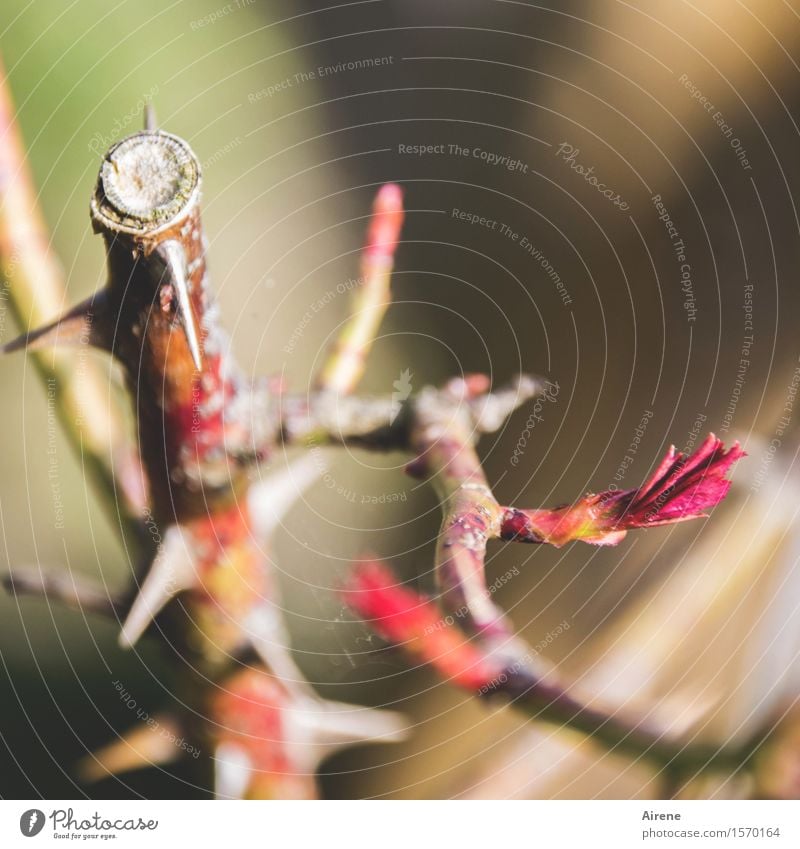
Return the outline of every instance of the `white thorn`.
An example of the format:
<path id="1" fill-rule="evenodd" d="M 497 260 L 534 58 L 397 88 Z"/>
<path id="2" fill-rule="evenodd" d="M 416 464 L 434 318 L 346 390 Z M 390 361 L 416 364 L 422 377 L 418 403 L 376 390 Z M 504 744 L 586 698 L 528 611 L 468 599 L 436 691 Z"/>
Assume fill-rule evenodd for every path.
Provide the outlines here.
<path id="1" fill-rule="evenodd" d="M 242 799 L 245 795 L 252 775 L 252 766 L 249 758 L 244 749 L 234 743 L 222 743 L 215 749 L 215 795 L 217 799 Z"/>
<path id="2" fill-rule="evenodd" d="M 315 700 L 311 702 L 297 704 L 293 719 L 309 732 L 313 742 L 325 749 L 327 753 L 351 746 L 369 743 L 390 743 L 401 742 L 409 736 L 409 722 L 405 716 L 397 712 L 335 702 Z"/>
<path id="3" fill-rule="evenodd" d="M 193 586 L 196 578 L 191 558 L 185 541 L 178 527 L 173 525 L 165 533 L 162 543 L 144 580 L 139 588 L 139 592 L 129 612 L 119 637 L 119 645 L 124 648 L 132 647 L 166 603 L 180 592 Z"/>
<path id="4" fill-rule="evenodd" d="M 166 263 L 169 281 L 173 286 L 177 297 L 178 313 L 195 367 L 198 371 L 202 371 L 202 358 L 199 333 L 189 291 L 189 283 L 184 250 L 180 243 L 171 239 L 159 244 L 158 251 Z"/>
<path id="5" fill-rule="evenodd" d="M 251 486 L 248 493 L 248 503 L 253 529 L 256 535 L 263 539 L 268 537 L 277 527 L 300 496 L 325 471 L 312 451 L 294 459 L 281 471 L 272 473 L 267 477 Z"/>
<path id="6" fill-rule="evenodd" d="M 310 698 L 314 696 L 313 689 L 292 657 L 289 645 L 289 637 L 281 616 L 273 602 L 265 602 L 251 612 L 243 621 L 243 627 L 250 643 L 263 662 L 267 664 L 270 670 L 294 696 Z"/>
<path id="7" fill-rule="evenodd" d="M 151 101 L 147 101 L 144 110 L 144 130 L 148 132 L 155 132 L 158 128 L 158 124 L 155 109 Z"/>

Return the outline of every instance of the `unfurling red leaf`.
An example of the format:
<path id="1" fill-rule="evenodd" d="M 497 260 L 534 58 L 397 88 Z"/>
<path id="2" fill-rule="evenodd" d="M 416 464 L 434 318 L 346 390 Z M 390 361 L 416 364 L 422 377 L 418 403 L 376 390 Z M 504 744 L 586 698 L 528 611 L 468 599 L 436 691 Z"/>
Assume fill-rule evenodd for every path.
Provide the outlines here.
<path id="1" fill-rule="evenodd" d="M 714 434 L 710 434 L 693 455 L 685 455 L 671 446 L 667 454 L 643 486 L 634 490 L 610 490 L 586 496 L 574 504 L 550 510 L 521 510 L 507 507 L 502 524 L 501 535 L 504 539 L 561 546 L 575 540 L 601 545 L 614 545 L 621 541 L 628 530 L 674 523 L 704 516 L 725 497 L 732 483 L 725 477 L 733 464 L 745 454 L 737 441 L 728 450 Z"/>

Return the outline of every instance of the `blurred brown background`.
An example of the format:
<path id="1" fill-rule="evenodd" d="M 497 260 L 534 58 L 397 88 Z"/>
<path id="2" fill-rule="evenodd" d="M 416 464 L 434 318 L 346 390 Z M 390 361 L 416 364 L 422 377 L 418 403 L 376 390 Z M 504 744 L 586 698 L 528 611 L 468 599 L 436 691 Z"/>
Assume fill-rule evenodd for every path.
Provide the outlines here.
<path id="1" fill-rule="evenodd" d="M 88 202 L 101 154 L 111 142 L 140 127 L 142 98 L 152 95 L 162 127 L 187 139 L 205 164 L 205 217 L 212 273 L 241 362 L 254 373 L 284 372 L 293 387 L 304 387 L 329 336 L 347 314 L 346 297 L 330 293 L 357 273 L 357 255 L 372 194 L 383 180 L 401 182 L 409 211 L 394 284 L 395 297 L 362 388 L 386 394 L 408 368 L 414 389 L 461 372 L 486 371 L 500 382 L 522 368 L 558 381 L 560 392 L 531 433 L 518 466 L 510 462 L 529 413 L 523 410 L 480 448 L 500 500 L 533 506 L 560 503 L 614 481 L 620 488 L 638 485 L 671 441 L 682 447 L 707 430 L 744 439 L 755 461 L 744 474 L 757 476 L 764 446 L 773 438 L 800 352 L 797 335 L 799 218 L 800 6 L 792 2 L 513 2 L 509 0 L 371 0 L 338 7 L 333 3 L 197 0 L 192 2 L 5 0 L 0 18 L 0 43 L 53 239 L 68 273 L 70 302 L 103 284 L 103 251 L 89 227 Z M 507 749 L 522 721 L 507 711 L 488 710 L 387 653 L 345 612 L 331 591 L 351 560 L 368 549 L 385 556 L 426 591 L 439 516 L 431 494 L 402 475 L 403 458 L 341 453 L 287 522 L 276 553 L 299 664 L 329 697 L 397 707 L 415 717 L 418 733 L 405 745 L 342 753 L 324 766 L 327 795 L 421 797 L 457 794 Z M 120 653 L 112 626 L 36 602 L 0 599 L 0 731 L 7 750 L 0 782 L 2 796 L 73 797 L 88 791 L 71 782 L 69 764 L 132 721 L 110 682 L 120 678 L 144 706 L 169 700 L 169 681 L 155 645 L 144 641 L 138 654 Z M 68 565 L 119 585 L 130 570 L 123 551 L 48 413 L 45 392 L 23 358 L 0 361 L 4 417 L 0 509 L 4 564 Z M 566 676 L 577 674 L 611 622 L 642 599 L 704 535 L 703 522 L 628 539 L 619 549 L 493 547 L 490 573 L 520 572 L 497 592 L 519 628 L 534 644 L 566 618 L 572 626 L 543 652 Z M 152 770 L 92 788 L 92 796 L 193 796 L 201 793 L 174 774 Z M 564 795 L 647 795 L 649 775 L 606 762 L 603 773 L 563 789 Z M 555 755 L 533 743 L 519 756 L 533 772 Z M 784 475 L 795 451 L 788 432 L 769 471 Z M 614 204 L 572 166 L 585 166 L 620 199 Z M 498 224 L 494 228 L 458 219 L 454 209 Z M 2 302 L 3 340 L 17 331 Z M 635 452 L 628 451 L 643 417 L 647 423 Z M 673 238 L 659 215 L 665 208 L 679 235 Z M 746 298 L 752 297 L 753 329 L 746 325 Z M 406 150 L 422 144 L 438 151 L 419 155 Z"/>

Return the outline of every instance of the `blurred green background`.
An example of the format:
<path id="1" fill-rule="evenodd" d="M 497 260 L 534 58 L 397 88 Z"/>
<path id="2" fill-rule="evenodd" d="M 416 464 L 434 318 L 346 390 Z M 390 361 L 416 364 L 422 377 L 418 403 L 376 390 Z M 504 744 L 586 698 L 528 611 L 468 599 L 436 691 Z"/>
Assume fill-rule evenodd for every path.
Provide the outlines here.
<path id="1" fill-rule="evenodd" d="M 523 410 L 480 447 L 500 501 L 534 506 L 560 503 L 615 480 L 621 488 L 639 483 L 671 441 L 683 447 L 696 420 L 730 438 L 772 437 L 798 357 L 798 142 L 800 21 L 790 7 L 779 2 L 667 4 L 382 0 L 348 3 L 195 0 L 191 2 L 3 0 L 0 43 L 44 210 L 75 302 L 104 284 L 103 249 L 89 227 L 88 202 L 102 154 L 110 143 L 140 127 L 142 100 L 151 95 L 162 127 L 187 139 L 204 165 L 204 215 L 212 274 L 240 362 L 254 374 L 284 373 L 293 388 L 305 387 L 326 341 L 347 314 L 346 298 L 334 297 L 307 322 L 309 305 L 358 273 L 357 256 L 375 186 L 392 179 L 404 185 L 409 212 L 394 283 L 395 297 L 362 387 L 387 394 L 406 368 L 415 389 L 462 372 L 485 371 L 500 382 L 522 369 L 557 380 L 561 391 L 535 427 L 518 466 L 510 462 L 528 414 Z M 343 752 L 323 765 L 323 789 L 331 797 L 449 795 L 522 724 L 509 711 L 486 710 L 388 653 L 363 654 L 372 638 L 347 615 L 331 591 L 353 557 L 374 550 L 427 591 L 438 512 L 431 494 L 402 475 L 403 457 L 341 453 L 328 467 L 334 487 L 319 483 L 291 515 L 278 544 L 277 559 L 298 661 L 326 696 L 400 708 L 414 717 L 418 731 L 406 745 Z M 39 602 L 0 601 L 0 731 L 5 747 L 0 792 L 4 797 L 202 796 L 180 773 L 152 769 L 88 789 L 75 784 L 68 770 L 82 754 L 132 723 L 112 684 L 121 679 L 141 704 L 154 708 L 169 698 L 169 674 L 150 640 L 135 653 L 119 652 L 111 625 Z M 23 357 L 0 360 L 3 419 L 0 512 L 4 564 L 64 565 L 121 586 L 130 570 L 113 528 L 48 414 L 44 389 Z M 654 542 L 631 539 L 617 549 L 493 547 L 490 574 L 520 570 L 497 594 L 517 625 L 534 643 L 566 617 L 573 625 L 545 653 L 568 676 L 599 631 L 675 564 L 661 548 L 666 539 L 687 550 L 704 529 L 693 524 L 653 532 Z M 696 316 L 691 318 L 672 244 L 652 198 L 660 194 L 686 245 Z M 754 284 L 755 332 L 744 382 L 738 385 L 745 285 Z M 566 144 L 628 207 L 613 205 L 558 152 Z M 606 795 L 644 793 L 641 777 L 601 785 Z M 616 478 L 641 419 L 653 412 L 631 464 Z M 454 209 L 506 224 L 507 232 L 461 221 Z M 512 168 L 489 164 L 477 151 L 519 162 Z M 442 145 L 443 153 L 407 153 L 418 145 Z M 387 492 L 404 499 L 389 505 L 370 502 Z M 63 500 L 63 529 L 58 521 L 54 479 Z M 2 339 L 17 332 L 9 316 Z"/>

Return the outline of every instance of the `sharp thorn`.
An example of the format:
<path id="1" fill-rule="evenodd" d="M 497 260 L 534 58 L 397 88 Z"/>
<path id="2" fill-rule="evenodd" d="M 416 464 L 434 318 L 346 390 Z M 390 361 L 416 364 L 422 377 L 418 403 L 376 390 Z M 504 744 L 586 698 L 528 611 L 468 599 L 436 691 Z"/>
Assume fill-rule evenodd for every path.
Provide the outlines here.
<path id="1" fill-rule="evenodd" d="M 329 752 L 356 745 L 371 743 L 388 743 L 401 742 L 409 736 L 409 720 L 403 715 L 396 712 L 334 702 L 315 700 L 296 706 L 293 718 L 311 733 L 315 743 L 322 746 Z"/>
<path id="2" fill-rule="evenodd" d="M 131 607 L 119 637 L 119 645 L 124 648 L 132 647 L 164 606 L 179 593 L 194 586 L 196 579 L 192 561 L 185 541 L 177 526 L 172 526 L 166 532 L 162 543 Z"/>
<path id="3" fill-rule="evenodd" d="M 189 290 L 189 281 L 184 250 L 178 241 L 170 239 L 160 244 L 157 249 L 167 268 L 167 280 L 173 286 L 177 299 L 177 308 L 179 317 L 195 368 L 202 371 L 202 357 L 199 332 Z"/>
<path id="4" fill-rule="evenodd" d="M 81 759 L 74 768 L 79 779 L 85 783 L 92 783 L 103 780 L 111 775 L 116 775 L 156 765 L 164 765 L 177 759 L 183 750 L 173 742 L 181 736 L 181 730 L 172 716 L 163 715 L 150 718 L 150 722 L 132 729 L 118 739 Z"/>
<path id="5" fill-rule="evenodd" d="M 156 113 L 155 108 L 151 101 L 147 101 L 144 108 L 144 130 L 148 132 L 155 132 L 158 128 Z"/>
<path id="6" fill-rule="evenodd" d="M 101 290 L 80 303 L 55 320 L 41 327 L 23 334 L 0 347 L 0 354 L 7 354 L 21 350 L 34 351 L 48 348 L 90 345 L 105 350 L 110 349 L 104 332 L 107 326 L 105 313 L 107 298 L 106 290 Z"/>
<path id="7" fill-rule="evenodd" d="M 260 539 L 267 539 L 278 527 L 289 511 L 302 495 L 322 474 L 324 469 L 317 456 L 307 453 L 291 461 L 285 468 L 271 474 L 251 486 L 248 495 L 248 506 L 254 531 Z"/>
<path id="8" fill-rule="evenodd" d="M 233 743 L 222 743 L 215 749 L 215 795 L 217 799 L 244 799 L 252 776 L 252 765 L 249 757 L 244 748 Z"/>
<path id="9" fill-rule="evenodd" d="M 315 697 L 314 690 L 294 661 L 289 646 L 289 638 L 279 612 L 273 602 L 263 602 L 242 623 L 252 648 L 269 669 L 292 695 L 301 699 L 310 699 Z"/>

